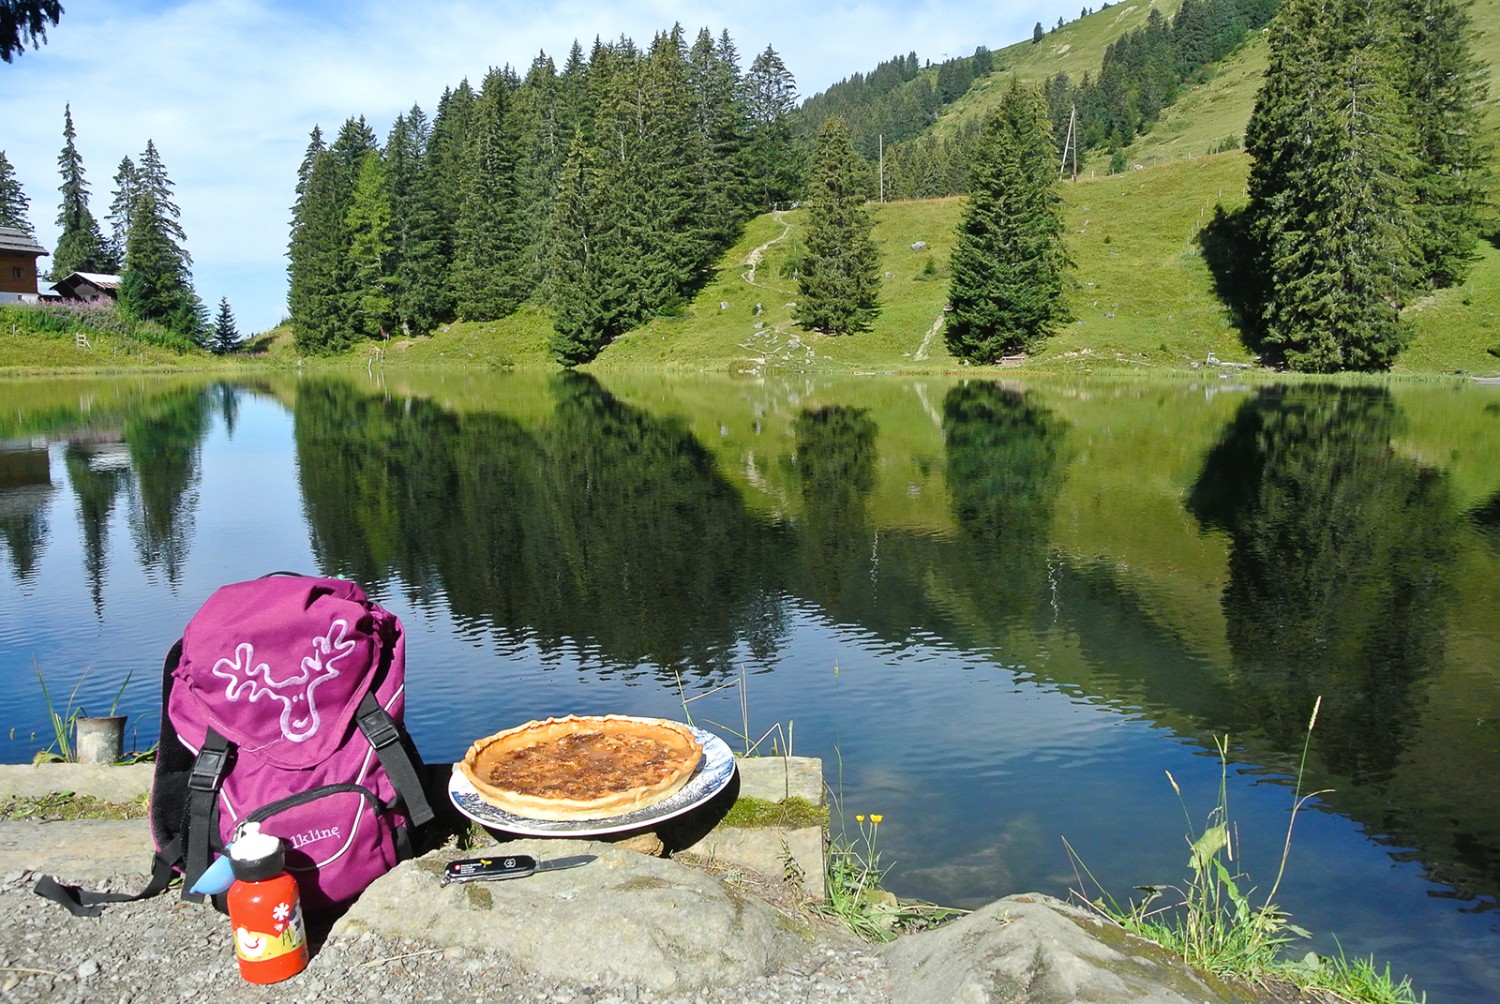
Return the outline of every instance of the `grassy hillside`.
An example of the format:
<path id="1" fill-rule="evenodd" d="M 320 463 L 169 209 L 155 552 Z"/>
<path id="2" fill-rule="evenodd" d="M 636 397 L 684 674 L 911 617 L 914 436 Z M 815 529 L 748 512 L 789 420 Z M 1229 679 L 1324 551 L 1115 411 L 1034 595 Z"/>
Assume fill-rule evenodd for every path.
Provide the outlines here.
<path id="1" fill-rule="evenodd" d="M 984 117 L 998 100 L 1010 75 L 1035 84 L 1063 71 L 1076 82 L 1087 72 L 1097 75 L 1107 46 L 1126 33 L 1143 27 L 1153 6 L 1170 20 L 1180 7 L 1180 0 L 1163 0 L 1159 3 L 1120 2 L 1048 32 L 1039 44 L 1028 39 L 999 49 L 995 54 L 996 73 L 974 85 L 968 93 L 948 108 L 934 128 L 941 132 L 954 132 L 961 123 Z M 1150 132 L 1137 139 L 1127 150 L 1127 162 L 1148 166 L 1169 160 L 1202 157 L 1228 137 L 1242 138 L 1269 55 L 1264 31 L 1253 36 L 1243 48 L 1216 67 L 1212 79 L 1182 94 Z M 1472 46 L 1475 57 L 1485 66 L 1500 65 L 1500 0 L 1475 0 L 1470 10 L 1474 31 Z M 1492 128 L 1500 135 L 1500 86 L 1492 86 L 1487 103 Z M 1085 168 L 1103 174 L 1108 155 L 1095 153 Z"/>
<path id="2" fill-rule="evenodd" d="M 1219 297 L 1196 238 L 1216 208 L 1242 205 L 1249 158 L 1233 152 L 1169 161 L 1115 175 L 1088 176 L 1062 185 L 1069 252 L 1074 261 L 1069 298 L 1074 320 L 1061 328 L 1040 353 L 1018 365 L 1029 372 L 1189 371 L 1203 367 L 1211 355 L 1221 362 L 1253 362 Z M 849 336 L 829 336 L 800 330 L 791 319 L 797 282 L 784 272 L 805 227 L 804 212 L 769 214 L 752 221 L 739 243 L 724 256 L 698 297 L 676 316 L 661 318 L 616 340 L 591 367 L 602 372 L 641 369 L 748 374 L 807 371 L 830 373 L 939 373 L 965 368 L 947 353 L 940 328 L 948 291 L 947 263 L 963 202 L 955 198 L 871 206 L 883 260 L 882 309 L 871 331 Z M 547 347 L 551 323 L 543 310 L 530 308 L 501 322 L 449 324 L 430 337 L 369 344 L 336 361 L 298 360 L 287 332 L 274 332 L 260 339 L 251 363 L 288 366 L 455 366 L 473 368 L 552 366 Z M 1394 368 L 1397 374 L 1500 374 L 1500 360 L 1485 352 L 1500 332 L 1500 249 L 1487 243 L 1466 285 L 1442 292 L 1409 309 L 1418 337 Z M 182 358 L 98 338 L 90 351 L 62 341 L 45 342 L 0 336 L 0 365 L 52 368 L 231 364 L 211 358 Z"/>
<path id="3" fill-rule="evenodd" d="M 1240 152 L 1208 153 L 1243 134 L 1267 60 L 1264 32 L 1219 66 L 1211 80 L 1184 93 L 1155 127 L 1126 150 L 1132 169 L 1111 177 L 1097 156 L 1077 182 L 1063 185 L 1069 251 L 1076 265 L 1069 297 L 1074 316 L 1026 366 L 1027 370 L 1072 371 L 1083 369 L 1179 370 L 1201 367 L 1211 355 L 1223 362 L 1253 362 L 1217 294 L 1196 238 L 1217 207 L 1242 206 L 1249 160 Z M 785 267 L 796 253 L 806 219 L 797 211 L 759 217 L 718 264 L 696 299 L 676 316 L 661 318 L 620 338 L 592 365 L 599 370 L 646 369 L 743 373 L 813 370 L 837 373 L 950 371 L 961 367 L 945 350 L 941 327 L 948 282 L 947 263 L 963 200 L 943 199 L 871 206 L 883 259 L 882 311 L 870 332 L 836 338 L 802 331 L 791 321 L 797 286 Z M 258 340 L 251 361 L 272 366 L 553 366 L 547 348 L 551 323 L 544 309 L 529 308 L 500 322 L 449 324 L 430 337 L 361 346 L 340 361 L 299 361 L 287 331 L 270 332 Z M 1439 293 L 1407 311 L 1419 336 L 1394 367 L 1398 374 L 1500 374 L 1500 361 L 1486 352 L 1500 337 L 1500 250 L 1487 242 L 1465 286 Z M 933 128 L 948 129 L 987 112 L 1011 74 L 1036 82 L 1062 70 L 1077 78 L 1098 68 L 1108 43 L 1144 24 L 1151 4 L 1120 3 L 1050 32 L 1037 45 L 1026 40 L 995 52 L 998 72 L 975 85 Z M 63 338 L 35 338 L 0 331 L 0 368 L 60 369 L 222 364 L 207 357 L 185 357 L 102 335 L 86 350 Z M 1500 0 L 1479 0 L 1472 8 L 1476 55 L 1490 66 L 1500 60 Z M 1500 94 L 1490 93 L 1489 108 L 1500 137 Z M 1163 0 L 1159 9 L 1171 17 L 1181 0 Z"/>

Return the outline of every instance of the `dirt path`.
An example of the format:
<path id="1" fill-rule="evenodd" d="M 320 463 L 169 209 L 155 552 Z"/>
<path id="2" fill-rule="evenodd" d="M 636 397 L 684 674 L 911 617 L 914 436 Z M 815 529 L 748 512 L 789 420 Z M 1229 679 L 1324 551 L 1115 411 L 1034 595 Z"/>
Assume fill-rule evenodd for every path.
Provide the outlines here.
<path id="1" fill-rule="evenodd" d="M 934 339 L 942 327 L 945 315 L 939 314 L 924 337 L 913 357 L 914 361 L 918 361 L 926 359 Z"/>
<path id="2" fill-rule="evenodd" d="M 771 288 L 756 281 L 756 270 L 766 250 L 771 246 L 785 239 L 791 231 L 791 224 L 785 221 L 783 211 L 773 211 L 773 219 L 784 228 L 781 233 L 753 249 L 746 257 L 745 263 L 748 267 L 742 277 L 747 284 L 758 286 L 762 288 Z"/>

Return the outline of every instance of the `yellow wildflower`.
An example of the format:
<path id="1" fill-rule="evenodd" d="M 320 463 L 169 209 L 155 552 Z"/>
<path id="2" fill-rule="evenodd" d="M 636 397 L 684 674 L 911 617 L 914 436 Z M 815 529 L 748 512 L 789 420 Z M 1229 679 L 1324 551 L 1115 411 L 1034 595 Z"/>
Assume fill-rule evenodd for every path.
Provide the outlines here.
<path id="1" fill-rule="evenodd" d="M 883 814 L 873 814 L 869 817 L 873 823 L 878 824 L 883 821 Z"/>

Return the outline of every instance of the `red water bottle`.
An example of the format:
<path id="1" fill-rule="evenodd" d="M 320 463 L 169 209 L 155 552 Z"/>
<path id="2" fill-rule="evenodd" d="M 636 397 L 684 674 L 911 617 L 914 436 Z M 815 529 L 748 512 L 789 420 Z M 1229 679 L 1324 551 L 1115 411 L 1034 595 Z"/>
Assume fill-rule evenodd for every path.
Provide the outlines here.
<path id="1" fill-rule="evenodd" d="M 246 823 L 228 851 L 235 880 L 227 893 L 227 906 L 234 933 L 235 948 L 242 977 L 251 983 L 270 984 L 289 978 L 305 969 L 309 956 L 296 879 L 285 871 L 283 842 L 271 835 L 260 833 L 259 823 Z"/>

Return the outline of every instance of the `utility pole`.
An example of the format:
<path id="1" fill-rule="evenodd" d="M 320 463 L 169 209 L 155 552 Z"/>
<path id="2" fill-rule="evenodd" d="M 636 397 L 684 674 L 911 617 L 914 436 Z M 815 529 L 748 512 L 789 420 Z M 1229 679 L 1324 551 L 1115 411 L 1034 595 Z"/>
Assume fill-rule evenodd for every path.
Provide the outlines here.
<path id="1" fill-rule="evenodd" d="M 1072 180 L 1076 181 L 1078 174 L 1076 125 L 1076 104 L 1071 107 L 1070 116 L 1060 168 L 1060 176 L 1066 174 L 1070 152 L 1072 157 Z"/>

